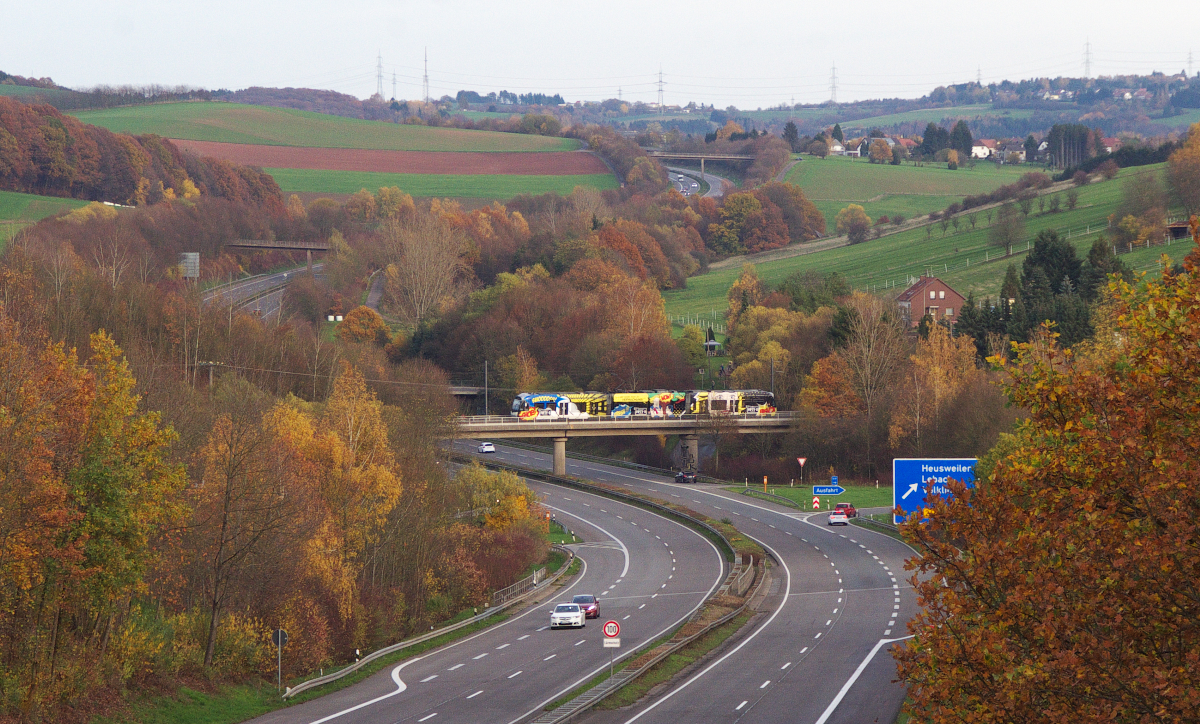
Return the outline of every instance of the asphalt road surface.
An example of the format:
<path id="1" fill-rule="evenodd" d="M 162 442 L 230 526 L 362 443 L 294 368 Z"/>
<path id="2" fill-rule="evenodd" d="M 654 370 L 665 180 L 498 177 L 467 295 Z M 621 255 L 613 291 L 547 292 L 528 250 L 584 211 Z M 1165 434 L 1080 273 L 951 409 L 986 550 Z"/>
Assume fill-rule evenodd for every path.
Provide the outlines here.
<path id="1" fill-rule="evenodd" d="M 670 178 L 673 185 L 683 196 L 687 197 L 699 192 L 700 187 L 698 181 L 684 174 L 674 172 L 670 172 Z"/>
<path id="2" fill-rule="evenodd" d="M 698 170 L 675 167 L 665 166 L 672 175 L 673 179 L 681 174 L 692 177 L 702 177 L 705 182 L 709 185 L 709 190 L 703 196 L 713 198 L 723 197 L 725 185 L 728 181 L 725 178 L 708 173 L 701 174 Z M 698 191 L 698 184 L 696 188 L 693 192 Z"/>
<path id="3" fill-rule="evenodd" d="M 709 541 L 691 529 L 638 508 L 587 494 L 534 482 L 529 483 L 559 520 L 586 541 L 573 547 L 584 563 L 583 571 L 552 599 L 527 607 L 503 623 L 381 671 L 363 682 L 320 698 L 254 719 L 258 724 L 337 722 L 341 724 L 420 722 L 514 723 L 542 713 L 543 707 L 609 666 L 609 653 L 601 645 L 603 622 L 610 619 L 620 622 L 621 653 L 628 655 L 635 645 L 659 637 L 686 618 L 722 581 L 726 572 L 724 559 Z M 590 620 L 584 629 L 548 630 L 549 612 L 553 605 L 583 592 L 600 598 L 600 618 Z"/>
<path id="4" fill-rule="evenodd" d="M 274 313 L 278 313 L 283 294 L 283 287 L 302 274 L 308 273 L 305 269 L 299 268 L 281 272 L 257 276 L 205 292 L 203 296 L 204 303 L 210 303 L 219 299 L 226 303 L 232 302 L 235 306 L 259 310 L 262 317 L 267 317 Z M 313 264 L 313 273 L 318 274 L 323 267 L 323 263 Z M 277 290 L 257 300 L 254 298 L 276 288 Z"/>
<path id="5" fill-rule="evenodd" d="M 592 713 L 584 721 L 600 723 L 791 722 L 806 724 L 892 723 L 905 696 L 889 649 L 908 636 L 905 624 L 918 610 L 903 564 L 913 551 L 893 538 L 855 526 L 830 528 L 825 513 L 810 514 L 729 492 L 715 486 L 673 484 L 673 479 L 630 470 L 568 459 L 568 473 L 584 478 L 612 483 L 685 505 L 715 518 L 727 518 L 742 531 L 772 549 L 780 560 L 766 605 L 764 621 L 726 652 L 665 692 L 624 710 Z M 550 454 L 497 446 L 497 459 L 548 469 L 552 466 Z M 474 443 L 460 442 L 459 450 L 474 452 Z"/>

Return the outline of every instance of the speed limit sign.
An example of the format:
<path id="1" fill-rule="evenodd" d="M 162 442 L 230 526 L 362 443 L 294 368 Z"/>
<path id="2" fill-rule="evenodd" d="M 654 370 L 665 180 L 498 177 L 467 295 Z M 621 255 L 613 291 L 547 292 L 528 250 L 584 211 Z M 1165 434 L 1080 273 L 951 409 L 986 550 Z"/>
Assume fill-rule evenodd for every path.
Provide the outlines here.
<path id="1" fill-rule="evenodd" d="M 614 638 L 618 636 L 620 632 L 620 626 L 617 621 L 609 620 L 603 625 L 603 632 L 606 637 L 610 638 Z"/>

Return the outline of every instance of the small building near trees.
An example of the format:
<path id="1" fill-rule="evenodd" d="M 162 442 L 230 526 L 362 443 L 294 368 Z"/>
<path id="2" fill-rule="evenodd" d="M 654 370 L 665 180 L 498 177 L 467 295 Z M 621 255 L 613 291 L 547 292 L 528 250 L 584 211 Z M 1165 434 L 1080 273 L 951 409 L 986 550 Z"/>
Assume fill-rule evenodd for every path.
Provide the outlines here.
<path id="1" fill-rule="evenodd" d="M 952 327 L 955 323 L 965 298 L 940 279 L 924 275 L 897 297 L 900 315 L 907 328 L 916 328 L 927 313 L 937 322 L 944 322 Z"/>

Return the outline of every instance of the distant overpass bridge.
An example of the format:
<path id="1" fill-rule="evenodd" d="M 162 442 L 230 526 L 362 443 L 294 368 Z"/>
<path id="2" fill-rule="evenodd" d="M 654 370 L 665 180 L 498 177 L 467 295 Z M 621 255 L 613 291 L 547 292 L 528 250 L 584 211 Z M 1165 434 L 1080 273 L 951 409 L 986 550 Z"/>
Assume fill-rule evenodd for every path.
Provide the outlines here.
<path id="1" fill-rule="evenodd" d="M 649 157 L 660 159 L 682 160 L 689 161 L 700 160 L 701 174 L 705 174 L 705 160 L 722 161 L 745 161 L 752 162 L 756 158 L 752 155 L 721 153 L 696 153 L 672 152 L 653 149 L 644 149 Z"/>
<path id="2" fill-rule="evenodd" d="M 313 251 L 322 252 L 330 251 L 327 242 L 286 241 L 274 240 L 250 240 L 240 239 L 224 243 L 224 247 L 257 250 L 273 250 L 306 251 L 307 261 L 307 269 L 311 274 L 312 268 L 312 255 Z"/>
<path id="3" fill-rule="evenodd" d="M 689 460 L 698 461 L 699 435 L 721 432 L 735 432 L 741 434 L 755 434 L 787 432 L 796 418 L 795 412 L 778 412 L 770 415 L 745 414 L 741 415 L 707 416 L 687 415 L 666 418 L 594 416 L 588 419 L 545 419 L 523 420 L 507 415 L 475 416 L 459 417 L 457 429 L 467 437 L 506 439 L 549 438 L 553 440 L 553 468 L 556 475 L 566 475 L 566 442 L 570 437 L 680 435 Z"/>

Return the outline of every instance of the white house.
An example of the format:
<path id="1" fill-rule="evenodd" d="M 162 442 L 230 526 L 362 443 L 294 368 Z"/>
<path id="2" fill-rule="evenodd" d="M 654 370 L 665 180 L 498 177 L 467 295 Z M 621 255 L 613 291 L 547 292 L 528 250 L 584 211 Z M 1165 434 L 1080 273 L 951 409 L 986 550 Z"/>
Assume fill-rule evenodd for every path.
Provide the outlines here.
<path id="1" fill-rule="evenodd" d="M 972 145 L 971 154 L 971 158 L 982 159 L 987 159 L 994 153 L 996 146 L 995 140 L 991 139 L 976 139 Z"/>

